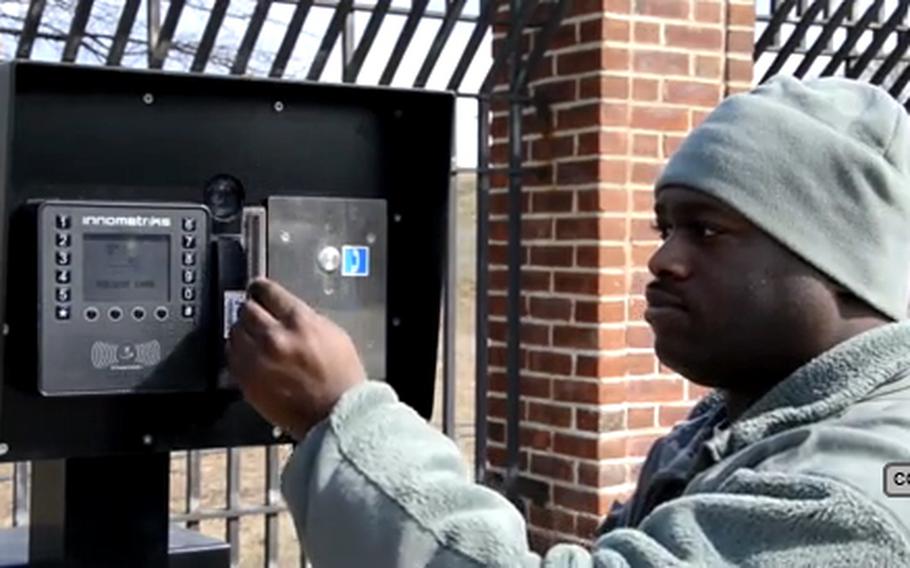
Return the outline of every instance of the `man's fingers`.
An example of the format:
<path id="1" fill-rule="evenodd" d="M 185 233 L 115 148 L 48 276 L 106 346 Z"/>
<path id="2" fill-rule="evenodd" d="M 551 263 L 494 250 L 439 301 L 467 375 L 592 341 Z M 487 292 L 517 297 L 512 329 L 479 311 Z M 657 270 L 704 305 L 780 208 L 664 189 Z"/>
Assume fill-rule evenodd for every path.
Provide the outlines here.
<path id="1" fill-rule="evenodd" d="M 312 310 L 301 300 L 278 283 L 264 278 L 259 278 L 250 283 L 248 294 L 276 319 L 288 325 L 295 323 L 296 318 L 309 315 Z"/>
<path id="2" fill-rule="evenodd" d="M 249 299 L 243 305 L 240 311 L 236 325 L 242 328 L 254 339 L 262 340 L 282 327 L 281 322 L 265 309 L 255 300 Z"/>

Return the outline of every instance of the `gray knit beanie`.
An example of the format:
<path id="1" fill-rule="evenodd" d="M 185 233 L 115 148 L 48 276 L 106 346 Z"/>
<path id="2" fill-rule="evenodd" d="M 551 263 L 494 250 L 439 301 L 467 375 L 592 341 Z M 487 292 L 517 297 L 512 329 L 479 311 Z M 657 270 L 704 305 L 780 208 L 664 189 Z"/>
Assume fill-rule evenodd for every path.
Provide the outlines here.
<path id="1" fill-rule="evenodd" d="M 886 91 L 866 83 L 840 78 L 801 80 L 781 75 L 749 92 L 727 98 L 686 139 L 668 163 L 656 184 L 656 192 L 668 186 L 683 186 L 709 194 L 731 206 L 806 261 L 888 317 L 898 321 L 907 317 L 910 276 L 910 126 L 906 112 Z"/>

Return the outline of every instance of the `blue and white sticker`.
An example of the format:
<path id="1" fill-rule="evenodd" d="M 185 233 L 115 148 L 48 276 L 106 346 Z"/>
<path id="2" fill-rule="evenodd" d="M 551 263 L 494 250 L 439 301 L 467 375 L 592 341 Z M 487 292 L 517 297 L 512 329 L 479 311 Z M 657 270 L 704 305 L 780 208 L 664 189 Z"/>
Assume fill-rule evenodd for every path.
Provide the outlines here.
<path id="1" fill-rule="evenodd" d="M 345 277 L 365 277 L 369 276 L 370 270 L 370 249 L 366 246 L 342 246 L 342 266 L 341 275 Z"/>
<path id="2" fill-rule="evenodd" d="M 241 290 L 239 291 L 224 291 L 223 324 L 224 325 L 223 332 L 224 338 L 227 339 L 233 325 L 237 322 L 239 315 L 239 311 L 246 299 L 246 292 Z"/>

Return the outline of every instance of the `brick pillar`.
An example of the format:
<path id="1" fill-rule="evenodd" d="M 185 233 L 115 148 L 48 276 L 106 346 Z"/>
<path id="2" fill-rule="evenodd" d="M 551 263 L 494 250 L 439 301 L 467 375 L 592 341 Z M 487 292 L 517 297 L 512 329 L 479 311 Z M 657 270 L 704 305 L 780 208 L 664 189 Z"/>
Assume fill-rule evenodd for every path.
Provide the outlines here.
<path id="1" fill-rule="evenodd" d="M 642 318 L 648 259 L 659 243 L 652 229 L 652 185 L 661 166 L 689 130 L 726 95 L 751 85 L 754 8 L 752 0 L 576 0 L 532 82 L 533 103 L 526 109 L 524 126 L 524 189 L 521 406 L 523 475 L 545 486 L 546 499 L 528 506 L 531 540 L 538 549 L 554 541 L 588 540 L 613 501 L 631 494 L 641 463 L 652 442 L 683 416 L 705 391 L 661 368 L 653 354 L 651 331 Z M 507 177 L 496 175 L 491 196 L 489 459 L 492 470 L 501 472 L 505 461 L 505 417 Z M 507 167 L 507 108 L 501 101 L 494 105 L 492 124 L 492 166 Z M 496 34 L 494 50 L 504 34 Z"/>

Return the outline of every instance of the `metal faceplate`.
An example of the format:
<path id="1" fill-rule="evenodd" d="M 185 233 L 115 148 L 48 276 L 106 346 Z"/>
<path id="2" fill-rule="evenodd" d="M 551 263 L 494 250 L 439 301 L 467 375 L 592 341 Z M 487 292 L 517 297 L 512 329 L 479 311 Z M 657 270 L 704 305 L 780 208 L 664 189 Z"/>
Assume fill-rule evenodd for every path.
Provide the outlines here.
<path id="1" fill-rule="evenodd" d="M 308 197 L 273 197 L 268 199 L 268 276 L 294 293 L 321 314 L 338 324 L 350 335 L 363 361 L 368 377 L 375 380 L 386 380 L 387 208 L 385 200 Z"/>

